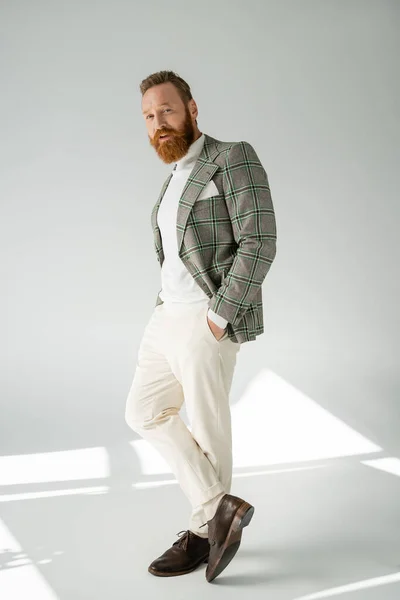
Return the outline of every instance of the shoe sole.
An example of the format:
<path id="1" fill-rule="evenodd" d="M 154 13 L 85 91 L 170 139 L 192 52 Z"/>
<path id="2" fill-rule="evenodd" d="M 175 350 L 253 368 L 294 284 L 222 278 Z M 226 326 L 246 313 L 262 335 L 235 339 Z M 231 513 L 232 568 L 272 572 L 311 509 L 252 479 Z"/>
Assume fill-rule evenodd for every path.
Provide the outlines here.
<path id="1" fill-rule="evenodd" d="M 147 571 L 153 575 L 161 577 L 169 577 L 183 575 L 191 572 L 198 568 L 202 563 L 208 563 L 208 555 L 207 557 L 203 558 L 197 563 L 189 569 L 183 571 L 175 572 L 165 572 L 159 571 L 149 566 Z"/>
<path id="2" fill-rule="evenodd" d="M 249 525 L 254 513 L 254 507 L 247 502 L 243 502 L 239 507 L 235 514 L 225 540 L 216 559 L 212 565 L 208 564 L 206 575 L 207 582 L 210 582 L 216 578 L 229 564 L 237 552 L 240 546 L 243 528 Z"/>

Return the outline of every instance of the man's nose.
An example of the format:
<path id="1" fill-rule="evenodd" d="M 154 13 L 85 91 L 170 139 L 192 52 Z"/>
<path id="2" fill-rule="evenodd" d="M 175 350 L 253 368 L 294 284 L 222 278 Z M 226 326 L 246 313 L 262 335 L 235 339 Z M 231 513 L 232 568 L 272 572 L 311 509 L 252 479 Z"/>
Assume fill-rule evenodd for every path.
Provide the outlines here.
<path id="1" fill-rule="evenodd" d="M 159 117 L 155 116 L 153 123 L 155 132 L 156 132 L 166 127 L 165 126 L 165 125 L 162 117 Z"/>

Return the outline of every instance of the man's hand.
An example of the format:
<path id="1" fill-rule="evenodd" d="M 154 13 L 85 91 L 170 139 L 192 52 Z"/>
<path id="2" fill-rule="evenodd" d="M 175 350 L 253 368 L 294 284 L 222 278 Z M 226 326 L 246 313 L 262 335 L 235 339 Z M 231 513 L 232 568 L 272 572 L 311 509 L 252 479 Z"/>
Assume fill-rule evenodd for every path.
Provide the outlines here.
<path id="1" fill-rule="evenodd" d="M 214 336 L 217 340 L 221 339 L 225 332 L 226 328 L 222 328 L 216 325 L 207 315 L 207 321 L 212 332 Z"/>

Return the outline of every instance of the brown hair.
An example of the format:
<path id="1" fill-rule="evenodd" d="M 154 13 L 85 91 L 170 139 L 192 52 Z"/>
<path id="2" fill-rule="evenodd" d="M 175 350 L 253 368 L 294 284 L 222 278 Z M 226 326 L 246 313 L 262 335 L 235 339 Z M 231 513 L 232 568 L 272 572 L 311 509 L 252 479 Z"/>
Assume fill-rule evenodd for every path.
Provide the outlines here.
<path id="1" fill-rule="evenodd" d="M 140 91 L 143 96 L 147 90 L 154 86 L 167 82 L 171 82 L 176 87 L 181 98 L 186 105 L 192 98 L 190 87 L 187 82 L 174 72 L 172 71 L 160 71 L 150 75 L 143 80 L 140 85 Z"/>

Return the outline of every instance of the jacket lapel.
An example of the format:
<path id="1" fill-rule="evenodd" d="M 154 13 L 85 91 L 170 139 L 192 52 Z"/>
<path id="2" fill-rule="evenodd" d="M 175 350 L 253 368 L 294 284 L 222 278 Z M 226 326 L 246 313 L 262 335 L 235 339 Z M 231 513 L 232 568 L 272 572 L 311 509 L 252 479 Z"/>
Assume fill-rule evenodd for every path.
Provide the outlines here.
<path id="1" fill-rule="evenodd" d="M 181 247 L 188 217 L 194 203 L 201 193 L 203 189 L 212 178 L 219 167 L 212 161 L 219 153 L 216 147 L 216 140 L 205 133 L 205 140 L 203 148 L 192 170 L 184 187 L 179 201 L 176 226 L 178 253 Z M 155 247 L 161 265 L 165 256 L 163 256 L 161 233 L 157 224 L 157 216 L 159 207 L 172 176 L 172 172 L 164 183 L 158 199 L 152 211 L 151 220 L 153 230 Z"/>

